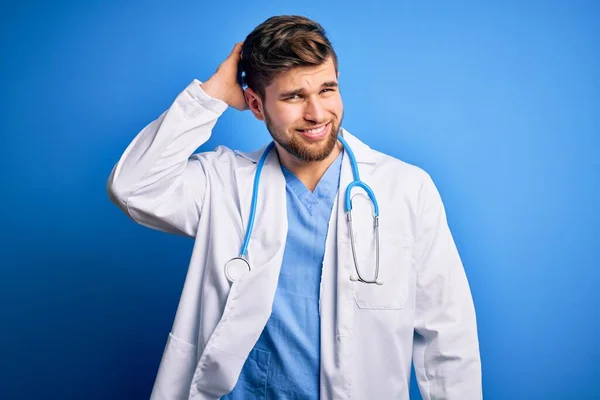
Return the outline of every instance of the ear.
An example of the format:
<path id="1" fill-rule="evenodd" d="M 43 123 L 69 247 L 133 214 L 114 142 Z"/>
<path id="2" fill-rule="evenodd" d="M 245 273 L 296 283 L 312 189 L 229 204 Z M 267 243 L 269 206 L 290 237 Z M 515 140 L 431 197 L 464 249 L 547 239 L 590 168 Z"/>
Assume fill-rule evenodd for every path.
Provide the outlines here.
<path id="1" fill-rule="evenodd" d="M 249 109 L 251 110 L 255 117 L 259 120 L 264 120 L 263 106 L 262 101 L 258 94 L 250 88 L 246 88 L 244 92 L 245 99 Z"/>

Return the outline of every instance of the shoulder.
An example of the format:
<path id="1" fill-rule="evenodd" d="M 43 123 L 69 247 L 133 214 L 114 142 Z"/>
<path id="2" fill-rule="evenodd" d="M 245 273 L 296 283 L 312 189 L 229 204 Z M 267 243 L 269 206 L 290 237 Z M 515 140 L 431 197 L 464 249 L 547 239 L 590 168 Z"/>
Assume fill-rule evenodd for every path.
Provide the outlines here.
<path id="1" fill-rule="evenodd" d="M 375 173 L 385 178 L 390 184 L 398 187 L 402 187 L 411 192 L 418 195 L 424 187 L 434 185 L 431 175 L 422 167 L 374 149 L 371 149 L 377 159 Z"/>
<path id="2" fill-rule="evenodd" d="M 423 182 L 429 178 L 429 174 L 419 166 L 412 164 L 371 147 L 356 136 L 355 136 L 345 129 L 343 129 L 343 135 L 355 155 L 358 162 L 363 164 L 367 167 L 371 175 L 379 180 L 387 182 L 388 184 L 401 183 L 400 187 L 406 188 L 410 190 L 419 186 Z"/>

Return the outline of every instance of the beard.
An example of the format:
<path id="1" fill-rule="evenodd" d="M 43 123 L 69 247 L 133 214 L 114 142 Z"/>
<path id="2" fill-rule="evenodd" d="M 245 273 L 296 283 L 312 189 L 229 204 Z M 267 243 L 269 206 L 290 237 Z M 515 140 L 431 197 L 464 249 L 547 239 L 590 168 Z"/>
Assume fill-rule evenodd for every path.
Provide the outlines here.
<path id="1" fill-rule="evenodd" d="M 291 138 L 287 140 L 282 139 L 287 136 L 284 129 L 281 129 L 273 124 L 272 120 L 265 110 L 265 121 L 267 129 L 275 141 L 285 150 L 290 154 L 300 160 L 306 162 L 318 162 L 327 158 L 334 149 L 338 139 L 339 129 L 341 125 L 341 120 L 333 119 L 329 122 L 331 126 L 328 136 L 318 141 L 307 141 L 301 134 L 297 132 L 295 128 L 291 128 L 292 132 Z"/>

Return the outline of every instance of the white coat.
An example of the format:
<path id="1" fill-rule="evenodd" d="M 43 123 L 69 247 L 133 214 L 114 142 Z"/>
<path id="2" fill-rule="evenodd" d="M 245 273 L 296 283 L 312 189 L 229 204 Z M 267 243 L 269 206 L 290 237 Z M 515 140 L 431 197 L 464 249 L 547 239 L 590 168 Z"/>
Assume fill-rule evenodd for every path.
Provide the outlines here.
<path id="1" fill-rule="evenodd" d="M 215 151 L 192 154 L 208 139 L 217 120 L 227 107 L 226 102 L 207 96 L 196 79 L 179 94 L 170 108 L 137 135 L 115 166 L 108 181 L 109 197 L 137 223 L 161 231 L 186 235 L 196 239 L 174 324 L 169 335 L 152 392 L 151 399 L 217 399 L 231 391 L 248 356 L 260 366 L 268 366 L 268 355 L 252 350 L 270 315 L 285 245 L 287 229 L 285 181 L 274 149 L 268 157 L 261 176 L 256 221 L 247 254 L 253 269 L 230 285 L 224 274 L 224 264 L 240 252 L 248 220 L 256 165 L 263 149 L 247 154 L 219 146 Z M 480 357 L 475 312 L 468 282 L 448 225 L 440 196 L 428 174 L 421 169 L 371 149 L 343 128 L 342 133 L 355 153 L 362 180 L 373 189 L 380 206 L 380 277 L 384 282 L 382 286 L 351 281 L 354 265 L 343 201 L 346 186 L 353 180 L 349 160 L 344 156 L 337 199 L 330 220 L 323 265 L 320 303 L 321 331 L 320 399 L 408 399 L 412 359 L 422 398 L 468 400 L 482 398 Z M 371 205 L 361 195 L 354 198 L 353 220 L 362 274 L 372 277 L 374 256 Z"/>

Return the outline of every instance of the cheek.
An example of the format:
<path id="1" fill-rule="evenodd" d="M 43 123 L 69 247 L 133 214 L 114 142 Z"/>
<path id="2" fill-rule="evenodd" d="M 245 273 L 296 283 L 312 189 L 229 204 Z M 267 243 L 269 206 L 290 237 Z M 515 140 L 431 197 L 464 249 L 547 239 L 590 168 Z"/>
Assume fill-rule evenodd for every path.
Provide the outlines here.
<path id="1" fill-rule="evenodd" d="M 340 118 L 343 112 L 343 105 L 340 97 L 336 95 L 336 97 L 330 99 L 330 100 L 327 104 L 327 109 L 328 109 L 330 113 L 334 114 L 336 117 Z"/>
<path id="2" fill-rule="evenodd" d="M 271 116 L 274 123 L 283 128 L 287 129 L 295 125 L 302 121 L 302 113 L 300 107 L 286 106 L 283 106 L 275 108 Z"/>

